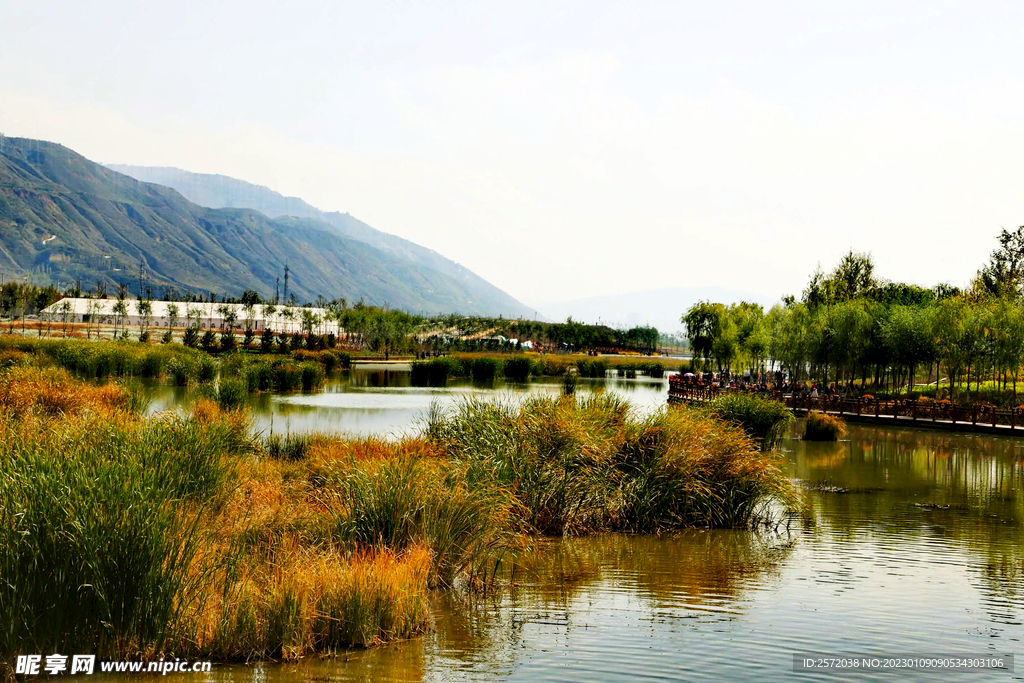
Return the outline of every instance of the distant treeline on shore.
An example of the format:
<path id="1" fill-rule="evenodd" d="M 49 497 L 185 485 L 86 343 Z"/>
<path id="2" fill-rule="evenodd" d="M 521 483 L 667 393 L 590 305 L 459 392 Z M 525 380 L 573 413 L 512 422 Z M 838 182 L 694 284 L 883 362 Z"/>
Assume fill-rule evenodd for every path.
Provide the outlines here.
<path id="1" fill-rule="evenodd" d="M 728 305 L 704 301 L 692 306 L 683 317 L 697 367 L 722 371 L 782 372 L 794 381 L 813 381 L 872 391 L 912 391 L 922 379 L 942 393 L 969 392 L 1006 401 L 1016 399 L 1016 384 L 1024 358 L 1024 226 L 1012 232 L 1003 230 L 997 248 L 966 289 L 943 284 L 928 288 L 878 279 L 871 255 L 849 251 L 831 273 L 814 272 L 800 299 L 789 297 L 766 313 L 759 305 L 746 303 Z"/>

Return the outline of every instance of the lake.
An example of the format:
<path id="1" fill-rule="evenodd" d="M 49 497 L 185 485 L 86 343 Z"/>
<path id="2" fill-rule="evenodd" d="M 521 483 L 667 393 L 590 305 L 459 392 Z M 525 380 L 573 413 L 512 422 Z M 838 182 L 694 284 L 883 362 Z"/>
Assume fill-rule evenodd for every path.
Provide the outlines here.
<path id="1" fill-rule="evenodd" d="M 214 665 L 212 674 L 170 674 L 175 679 L 283 683 L 310 681 L 511 680 L 631 681 L 636 680 L 832 680 L 836 674 L 793 672 L 793 654 L 833 656 L 1002 655 L 1019 651 L 1024 633 L 1024 497 L 1024 439 L 853 425 L 847 438 L 839 443 L 803 442 L 794 433 L 782 443 L 786 469 L 807 488 L 807 520 L 773 531 L 694 531 L 658 537 L 609 535 L 572 539 L 542 539 L 507 572 L 508 585 L 494 594 L 470 599 L 456 594 L 438 594 L 434 601 L 434 629 L 421 639 L 292 664 Z M 559 393 L 558 381 L 540 381 L 517 387 L 456 382 L 444 389 L 411 388 L 407 371 L 362 367 L 318 395 L 260 396 L 254 406 L 260 429 L 403 433 L 433 400 Z M 643 411 L 664 405 L 667 380 L 581 380 L 581 393 L 601 388 L 627 396 Z M 947 681 L 1022 679 L 1021 672 L 861 672 L 843 675 L 856 680 L 902 680 L 925 677 Z M 157 408 L 180 404 L 188 398 L 167 387 L 157 389 Z"/>

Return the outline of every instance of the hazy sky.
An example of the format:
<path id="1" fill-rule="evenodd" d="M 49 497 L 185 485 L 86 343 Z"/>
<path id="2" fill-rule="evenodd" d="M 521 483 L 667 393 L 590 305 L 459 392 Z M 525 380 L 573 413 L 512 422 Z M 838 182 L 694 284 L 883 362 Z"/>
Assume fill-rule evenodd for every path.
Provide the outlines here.
<path id="1" fill-rule="evenodd" d="M 55 140 L 101 162 L 172 166 L 239 177 L 306 200 L 322 209 L 347 211 L 380 229 L 414 240 L 466 265 L 526 303 L 668 287 L 725 286 L 774 296 L 799 292 L 818 261 L 827 269 L 850 247 L 873 252 L 882 275 L 922 284 L 965 283 L 991 252 L 999 229 L 1024 223 L 1024 3 L 738 3 L 538 2 L 471 3 L 319 2 L 62 2 L 0 0 L 0 133 Z"/>

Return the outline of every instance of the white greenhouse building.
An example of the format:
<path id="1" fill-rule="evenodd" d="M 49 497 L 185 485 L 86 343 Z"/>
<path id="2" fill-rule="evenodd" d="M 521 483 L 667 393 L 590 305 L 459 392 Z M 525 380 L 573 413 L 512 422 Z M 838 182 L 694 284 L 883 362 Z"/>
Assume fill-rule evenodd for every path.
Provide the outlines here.
<path id="1" fill-rule="evenodd" d="M 337 332 L 337 324 L 329 318 L 329 310 L 324 308 L 258 304 L 250 307 L 241 304 L 200 302 L 172 302 L 151 300 L 148 325 L 155 328 L 171 326 L 171 313 L 175 313 L 175 327 L 196 326 L 207 329 L 224 330 L 232 323 L 234 330 L 244 330 L 251 325 L 253 331 L 262 332 L 268 328 L 277 333 L 292 333 L 302 331 L 306 320 L 310 320 L 314 334 L 326 334 L 332 331 Z M 63 322 L 113 324 L 117 317 L 115 311 L 116 299 L 65 298 L 43 309 L 42 315 L 56 322 Z M 136 326 L 144 323 L 139 300 L 124 299 L 126 314 L 116 322 L 129 326 Z"/>

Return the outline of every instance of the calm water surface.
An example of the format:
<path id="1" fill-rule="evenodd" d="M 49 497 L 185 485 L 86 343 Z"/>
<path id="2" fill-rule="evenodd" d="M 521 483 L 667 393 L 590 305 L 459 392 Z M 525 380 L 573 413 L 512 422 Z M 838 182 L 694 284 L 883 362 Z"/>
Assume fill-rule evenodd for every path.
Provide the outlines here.
<path id="1" fill-rule="evenodd" d="M 314 393 L 264 394 L 253 397 L 251 407 L 258 430 L 265 432 L 305 432 L 310 431 L 397 435 L 416 430 L 420 419 L 434 400 L 446 406 L 471 397 L 517 400 L 533 395 L 559 395 L 562 389 L 559 378 L 535 378 L 525 383 L 507 383 L 501 380 L 483 382 L 470 380 L 450 380 L 446 387 L 412 386 L 409 365 L 361 365 L 330 380 L 323 391 Z M 582 395 L 598 389 L 625 396 L 640 410 L 652 410 L 664 406 L 669 380 L 642 377 L 631 379 L 605 379 L 580 379 L 577 391 Z M 195 391 L 160 385 L 153 387 L 154 400 L 151 411 L 188 406 L 194 398 Z"/>
<path id="2" fill-rule="evenodd" d="M 789 439 L 783 444 L 787 470 L 807 487 L 808 522 L 780 532 L 696 531 L 661 537 L 604 536 L 544 541 L 516 566 L 512 587 L 472 602 L 450 594 L 435 597 L 433 631 L 419 639 L 329 660 L 249 666 L 216 665 L 212 675 L 179 675 L 184 680 L 277 682 L 332 681 L 568 680 L 589 681 L 676 680 L 1020 680 L 1024 675 L 1024 660 L 1010 672 L 796 674 L 791 670 L 794 652 L 828 655 L 989 654 L 1024 653 L 1024 548 L 1022 544 L 1024 439 L 855 426 L 845 442 L 825 444 Z M 445 391 L 413 389 L 402 376 L 362 380 L 316 395 L 290 398 L 270 397 L 256 409 L 299 428 L 400 432 L 433 399 L 496 391 L 467 383 Z M 608 390 L 622 392 L 644 408 L 662 404 L 666 392 L 659 381 L 608 381 Z M 535 383 L 518 391 L 558 393 L 556 383 Z"/>

